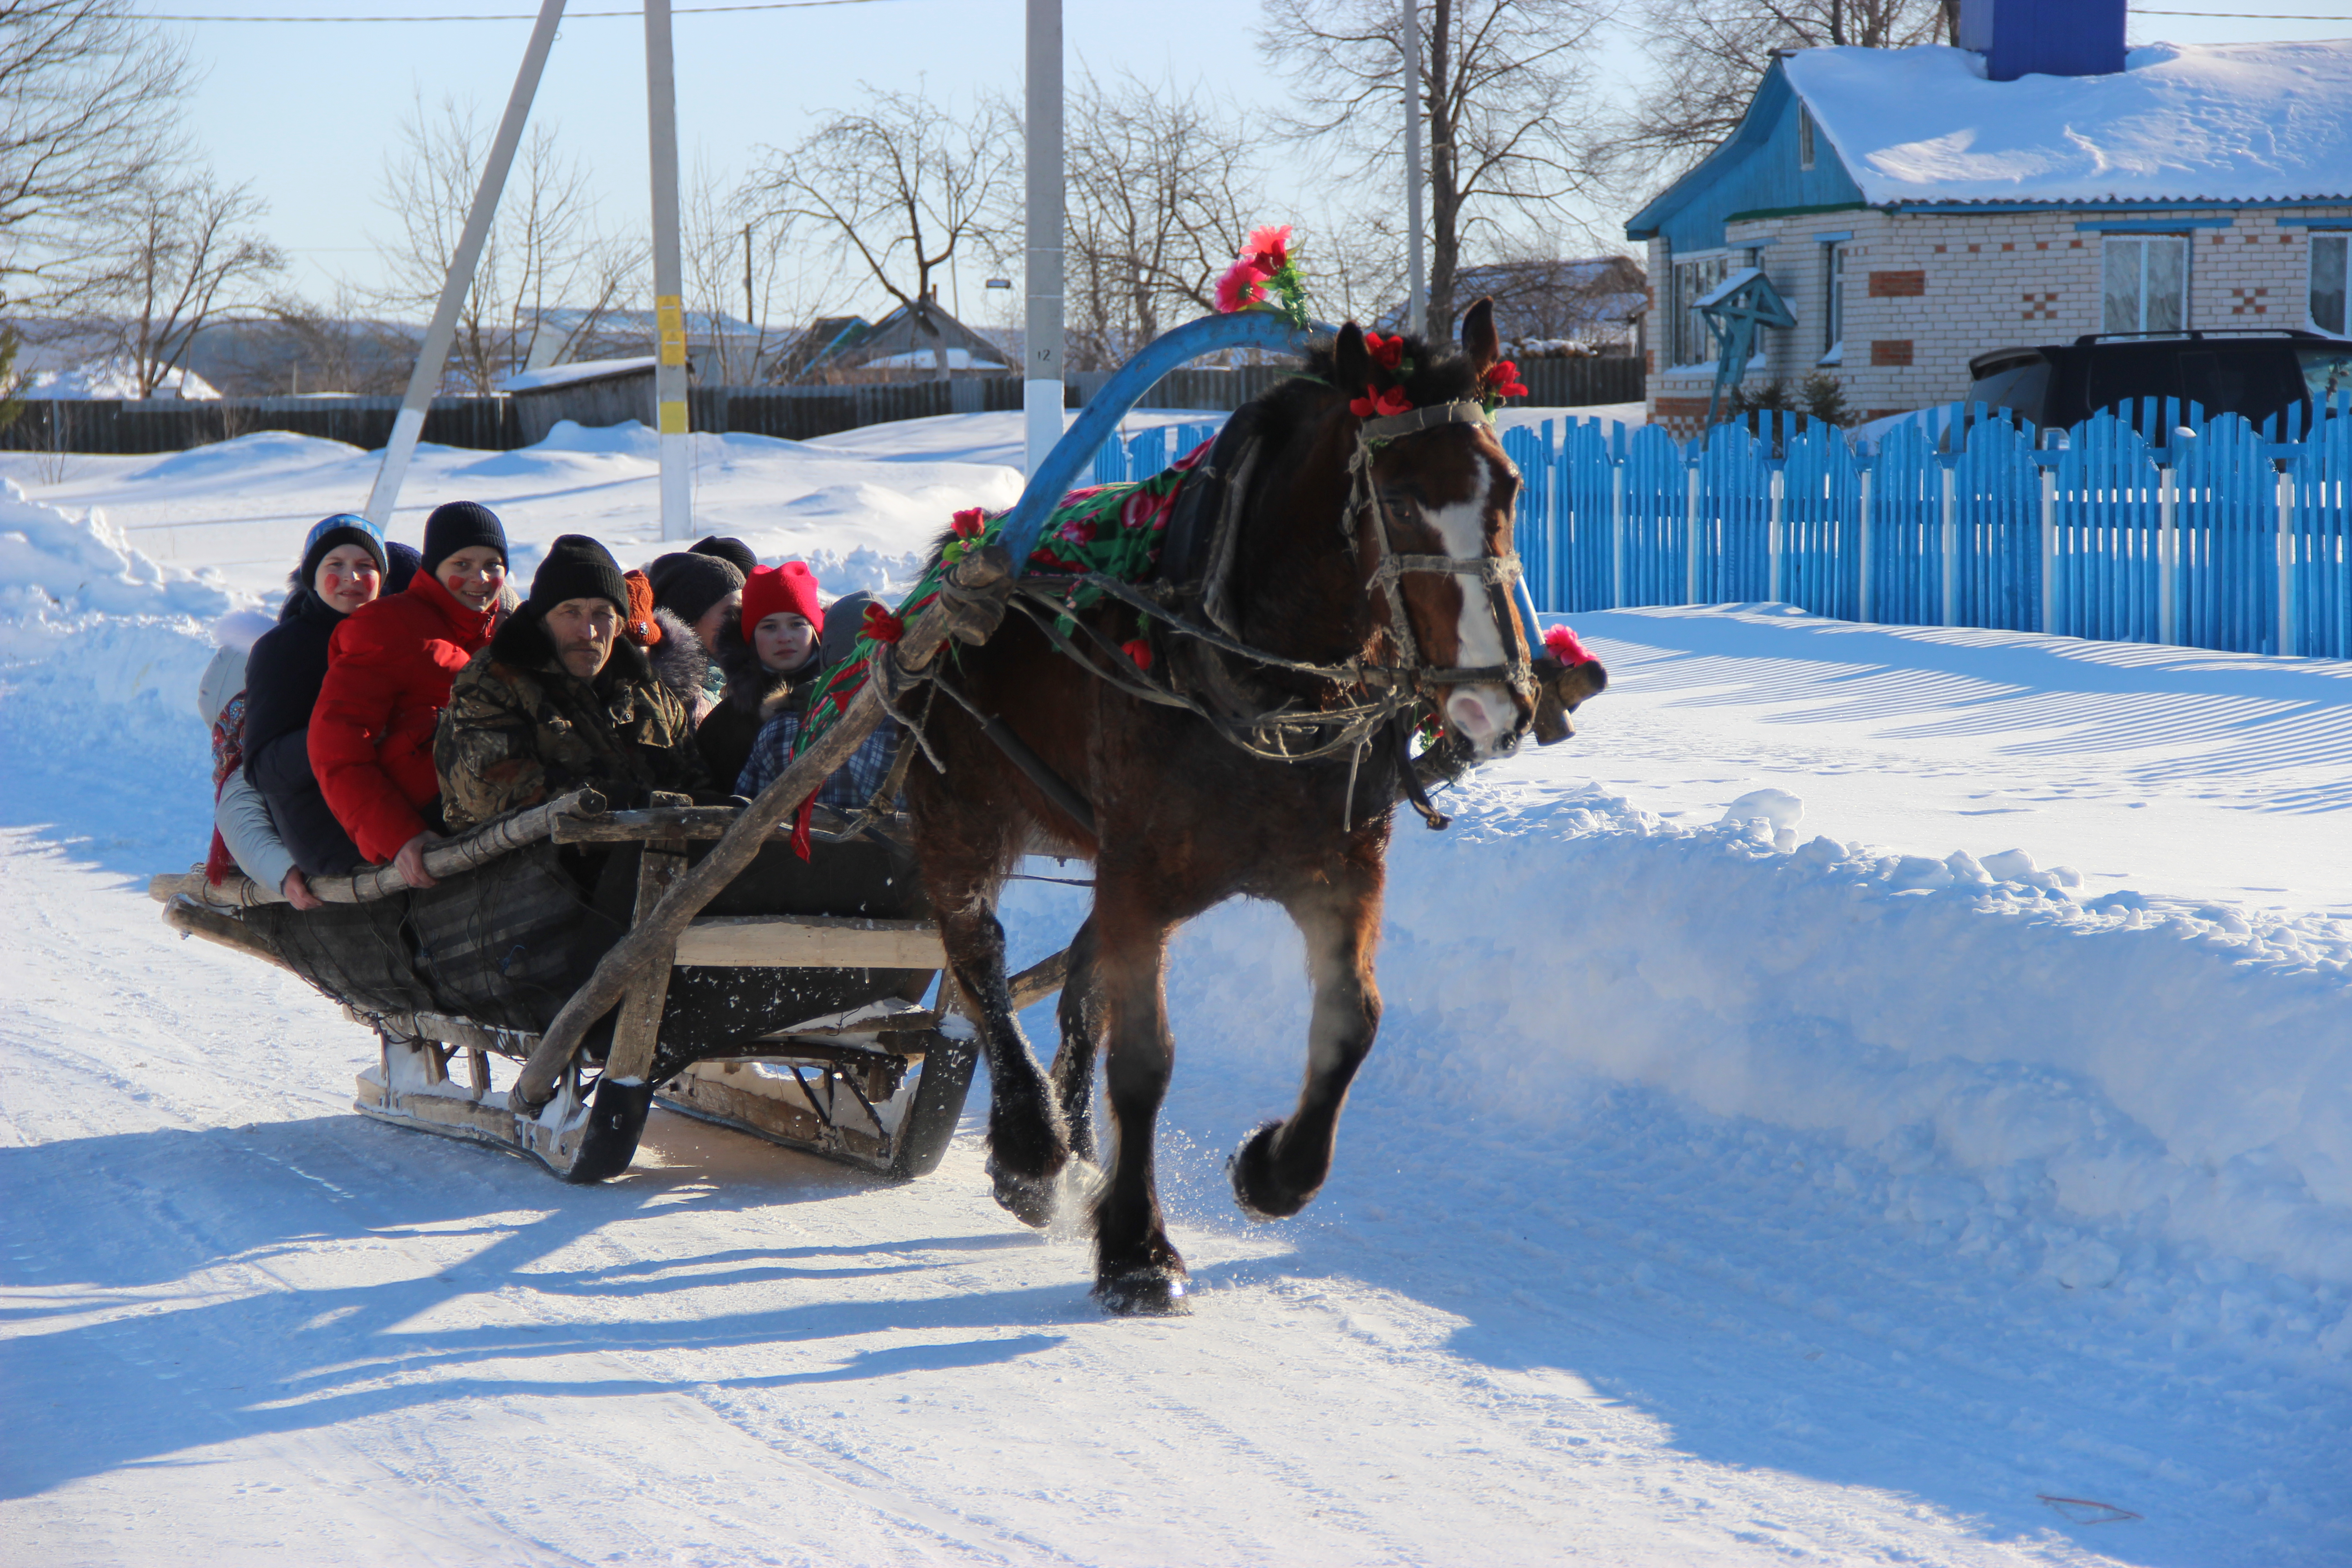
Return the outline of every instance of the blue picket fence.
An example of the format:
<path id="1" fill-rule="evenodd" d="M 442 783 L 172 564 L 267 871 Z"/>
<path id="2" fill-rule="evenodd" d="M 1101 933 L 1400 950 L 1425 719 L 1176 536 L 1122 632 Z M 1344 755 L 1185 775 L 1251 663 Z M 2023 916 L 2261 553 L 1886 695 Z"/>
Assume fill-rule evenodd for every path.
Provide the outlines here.
<path id="1" fill-rule="evenodd" d="M 2340 396 L 2306 429 L 2299 408 L 2263 427 L 2169 401 L 2098 416 L 2071 429 L 2039 432 L 1999 410 L 1949 408 L 1932 420 L 1895 427 L 1874 454 L 1856 454 L 1841 432 L 1795 420 L 1717 426 L 1701 441 L 1678 445 L 1661 429 L 1553 421 L 1506 432 L 1504 445 L 1528 479 L 1516 532 L 1538 607 L 1565 613 L 1621 606 L 1778 600 L 1837 618 L 1889 624 L 1964 626 L 2257 652 L 2352 658 L 2352 399 Z"/>
<path id="2" fill-rule="evenodd" d="M 1856 453 L 1841 430 L 1773 416 L 1759 433 L 1730 423 L 1681 444 L 1662 430 L 1571 419 L 1508 429 L 1503 444 L 1524 476 L 1516 539 L 1537 607 L 1561 614 L 1627 606 L 1780 600 L 1834 618 L 1885 624 L 1988 627 L 2242 651 L 2352 658 L 2352 395 L 2340 395 L 2305 426 L 2301 407 L 2257 429 L 2234 414 L 2208 417 L 2197 405 L 2151 401 L 2064 429 L 2038 431 L 2003 411 L 1955 406 L 1890 431 L 1874 454 Z M 1154 472 L 1216 431 L 1206 422 L 1143 431 L 1098 452 L 1093 478 L 1105 483 Z"/>

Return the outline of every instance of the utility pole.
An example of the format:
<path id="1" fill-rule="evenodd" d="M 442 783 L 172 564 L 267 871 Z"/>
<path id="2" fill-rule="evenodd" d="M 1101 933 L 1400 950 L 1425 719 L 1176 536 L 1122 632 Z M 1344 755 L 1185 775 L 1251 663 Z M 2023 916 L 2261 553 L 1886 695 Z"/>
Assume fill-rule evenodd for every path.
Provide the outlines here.
<path id="1" fill-rule="evenodd" d="M 1064 427 L 1064 311 L 1065 262 L 1064 49 L 1061 0 L 1026 0 L 1026 121 L 1024 380 L 1025 473 L 1035 475 L 1060 437 Z"/>
<path id="2" fill-rule="evenodd" d="M 1406 199 L 1408 226 L 1408 331 L 1418 337 L 1427 334 L 1427 279 L 1423 261 L 1423 163 L 1420 100 L 1421 56 L 1416 0 L 1402 0 L 1402 45 L 1403 59 L 1403 88 Z"/>
<path id="3" fill-rule="evenodd" d="M 365 516 L 381 530 L 387 528 L 454 337 L 458 310 L 471 286 L 479 257 L 564 8 L 565 0 L 542 0 L 508 105 L 496 135 L 440 296 L 416 361 L 365 509 Z"/>
<path id="4" fill-rule="evenodd" d="M 678 167 L 674 63 L 669 0 L 645 0 L 645 17 L 656 323 L 656 395 L 660 459 L 660 537 L 667 542 L 692 537 L 688 429 L 687 344 L 682 299 L 682 266 L 679 234 Z"/>

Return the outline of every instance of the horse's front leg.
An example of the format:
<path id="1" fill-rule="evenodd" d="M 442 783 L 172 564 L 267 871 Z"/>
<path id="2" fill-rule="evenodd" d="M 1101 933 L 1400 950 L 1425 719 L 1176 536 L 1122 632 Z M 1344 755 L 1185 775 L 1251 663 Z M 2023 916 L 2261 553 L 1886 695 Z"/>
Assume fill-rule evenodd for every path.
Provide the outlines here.
<path id="1" fill-rule="evenodd" d="M 954 982 L 973 1008 L 991 1080 L 988 1167 L 997 1201 L 1023 1222 L 1040 1228 L 1051 1222 L 1055 1181 L 1071 1152 L 1066 1124 L 1044 1074 L 1018 1026 L 1006 977 L 1004 932 L 990 900 L 974 887 L 962 899 L 948 902 L 935 900 L 942 944 Z"/>
<path id="2" fill-rule="evenodd" d="M 1350 867 L 1349 872 L 1289 902 L 1289 910 L 1305 938 L 1314 995 L 1307 1067 L 1297 1107 L 1287 1120 L 1264 1124 L 1245 1140 L 1228 1165 L 1239 1206 L 1254 1219 L 1268 1220 L 1294 1215 L 1314 1197 L 1330 1169 L 1339 1120 L 1351 1080 L 1373 1044 L 1381 1011 L 1372 963 L 1382 903 L 1378 869 Z"/>
<path id="3" fill-rule="evenodd" d="M 1167 1236 L 1157 1199 L 1154 1166 L 1156 1120 L 1166 1093 L 1172 1068 L 1172 1038 L 1168 1028 L 1162 975 L 1170 921 L 1143 907 L 1143 900 L 1111 888 L 1108 874 L 1098 863 L 1093 967 L 1107 1047 L 1106 1080 L 1116 1149 L 1095 1202 L 1097 1273 L 1094 1294 L 1106 1309 L 1119 1315 L 1184 1313 L 1186 1267 Z"/>
<path id="4" fill-rule="evenodd" d="M 1094 1109 L 1095 1059 L 1103 1037 L 1104 1014 L 1096 969 L 1096 926 L 1091 915 L 1074 935 L 1068 946 L 1064 983 L 1056 1013 L 1061 1042 L 1049 1071 L 1068 1131 L 1072 1152 L 1088 1163 L 1098 1163 Z"/>

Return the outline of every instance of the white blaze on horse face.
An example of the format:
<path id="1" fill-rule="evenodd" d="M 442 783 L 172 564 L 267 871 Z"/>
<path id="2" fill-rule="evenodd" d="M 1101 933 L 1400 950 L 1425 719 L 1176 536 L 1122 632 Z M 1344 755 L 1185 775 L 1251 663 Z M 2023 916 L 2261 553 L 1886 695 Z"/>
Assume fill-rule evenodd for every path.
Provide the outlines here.
<path id="1" fill-rule="evenodd" d="M 1515 731 L 1517 712 L 1507 686 L 1492 681 L 1457 687 L 1448 694 L 1444 705 L 1448 723 L 1484 758 L 1493 754 L 1498 742 Z M 1496 623 L 1487 585 L 1475 575 L 1457 574 L 1454 577 L 1461 595 L 1455 664 L 1461 667 L 1501 666 L 1508 662 L 1501 629 Z M 1440 536 L 1445 555 L 1456 559 L 1476 559 L 1485 556 L 1486 516 L 1493 485 L 1493 467 L 1482 458 L 1477 463 L 1475 489 L 1470 497 L 1447 506 L 1423 508 L 1425 517 Z"/>

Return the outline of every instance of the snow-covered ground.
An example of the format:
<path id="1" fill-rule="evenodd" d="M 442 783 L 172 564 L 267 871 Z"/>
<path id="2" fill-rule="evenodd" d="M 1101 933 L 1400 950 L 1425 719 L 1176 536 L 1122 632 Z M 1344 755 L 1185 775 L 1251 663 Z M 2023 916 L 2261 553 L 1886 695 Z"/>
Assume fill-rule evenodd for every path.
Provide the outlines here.
<path id="1" fill-rule="evenodd" d="M 1088 1306 L 1084 1246 L 1025 1232 L 988 1201 L 974 1135 L 929 1179 L 900 1188 L 660 1115 L 626 1179 L 572 1190 L 519 1161 L 364 1122 L 348 1106 L 371 1040 L 298 982 L 163 930 L 141 885 L 199 853 L 207 790 L 192 695 L 207 620 L 274 581 L 308 522 L 365 494 L 362 456 L 266 436 L 168 459 L 102 459 L 38 498 L 105 510 L 99 528 L 22 500 L 0 508 L 0 1193 L 11 1217 L 0 1266 L 0 1531 L 26 1562 L 1380 1563 L 2333 1563 L 2352 1560 L 2352 668 L 2306 661 L 1821 621 L 1773 605 L 1576 616 L 1615 675 L 1570 743 L 1489 767 L 1453 798 L 1453 832 L 1400 825 L 1381 979 L 1388 1010 L 1327 1191 L 1298 1221 L 1246 1226 L 1222 1181 L 1223 1154 L 1295 1092 L 1306 1024 L 1297 942 L 1262 906 L 1220 910 L 1180 938 L 1171 981 L 1180 1064 L 1162 1142 L 1171 1214 L 1202 1289 L 1190 1321 L 1109 1323 Z M 882 581 L 956 504 L 1009 500 L 1015 417 L 982 415 L 809 443 L 704 442 L 699 499 L 709 524 Z M 651 471 L 626 434 L 583 431 L 530 453 L 426 453 L 411 500 L 488 499 L 530 544 L 579 527 L 650 555 Z M 1059 944 L 1083 894 L 1024 882 L 1007 903 L 1018 958 Z M 172 537 L 210 584 L 128 557 Z"/>

